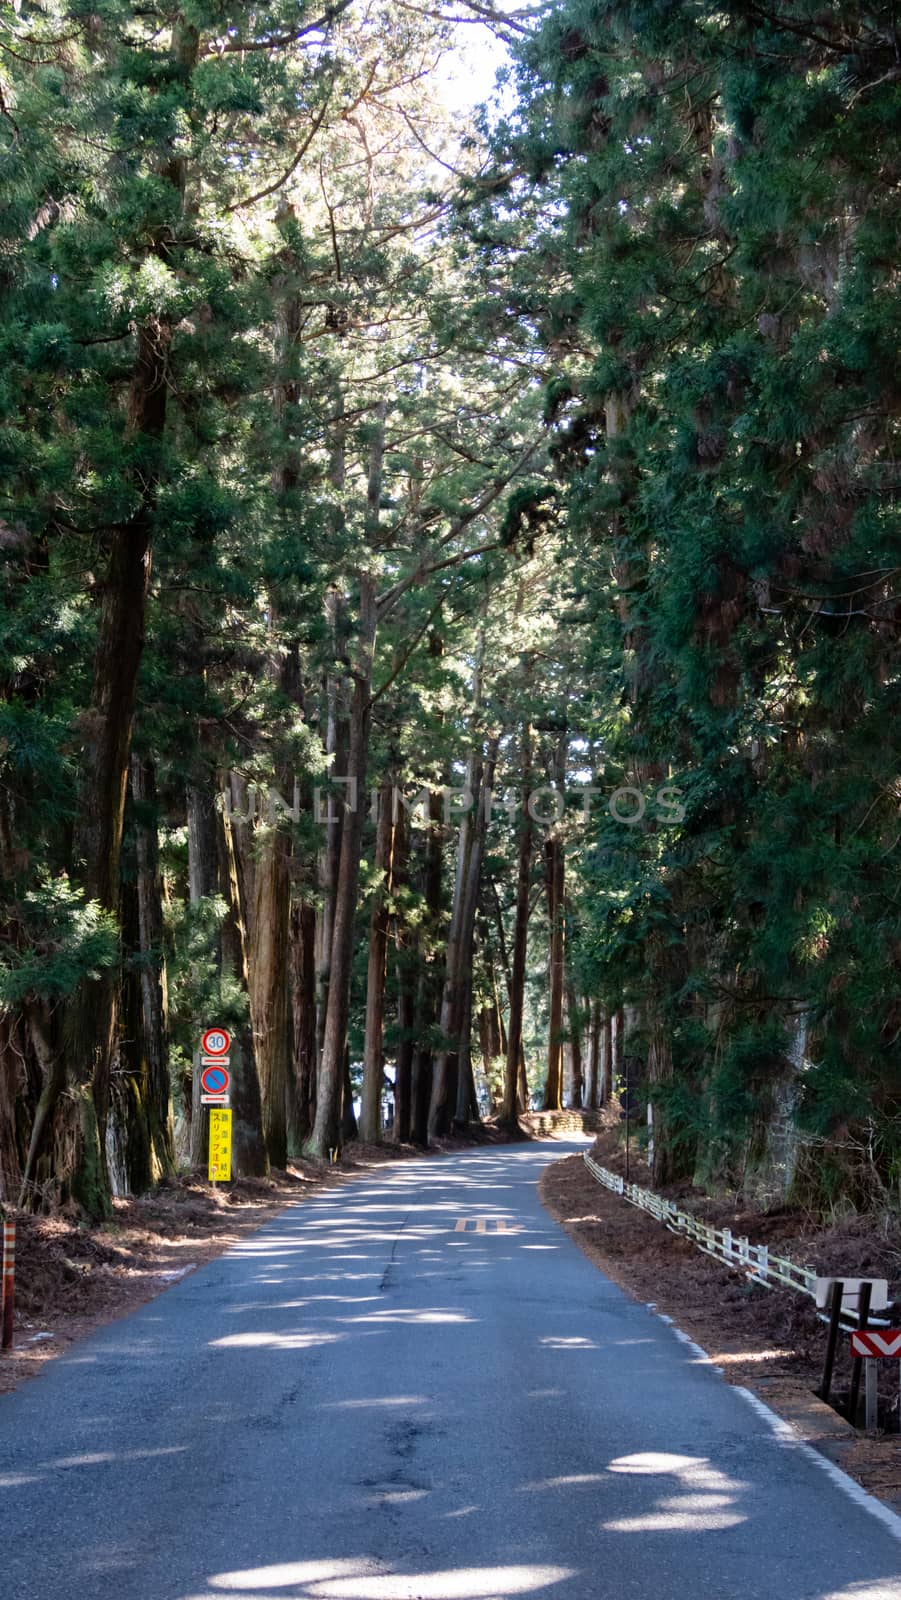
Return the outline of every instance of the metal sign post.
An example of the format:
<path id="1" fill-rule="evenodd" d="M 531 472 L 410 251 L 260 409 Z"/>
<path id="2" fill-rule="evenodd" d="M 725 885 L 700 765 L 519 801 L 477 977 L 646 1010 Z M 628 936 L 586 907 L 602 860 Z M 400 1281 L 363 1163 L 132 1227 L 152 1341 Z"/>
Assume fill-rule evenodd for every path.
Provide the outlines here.
<path id="1" fill-rule="evenodd" d="M 200 1043 L 200 1104 L 211 1107 L 208 1129 L 208 1179 L 213 1184 L 231 1180 L 231 1140 L 230 1081 L 230 1056 L 231 1036 L 227 1028 L 219 1025 L 210 1025 L 202 1033 Z"/>
<path id="2" fill-rule="evenodd" d="M 878 1370 L 876 1364 L 877 1359 L 899 1359 L 901 1355 L 901 1329 L 889 1328 L 880 1330 L 863 1328 L 851 1334 L 850 1346 L 854 1364 L 853 1369 L 859 1388 L 861 1364 L 864 1370 L 865 1396 L 865 1424 L 867 1432 L 874 1432 L 878 1427 Z M 857 1390 L 852 1379 L 852 1399 L 849 1403 L 849 1420 L 855 1420 Z M 899 1416 L 899 1431 L 901 1431 L 901 1416 Z M 901 1381 L 901 1368 L 899 1368 L 899 1381 Z"/>

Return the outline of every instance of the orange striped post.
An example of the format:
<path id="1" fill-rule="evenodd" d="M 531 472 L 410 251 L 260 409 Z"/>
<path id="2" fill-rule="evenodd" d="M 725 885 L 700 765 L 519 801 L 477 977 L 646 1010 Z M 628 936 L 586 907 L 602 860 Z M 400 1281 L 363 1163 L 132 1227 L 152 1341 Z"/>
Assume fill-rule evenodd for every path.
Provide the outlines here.
<path id="1" fill-rule="evenodd" d="M 2 1337 L 2 1349 L 7 1350 L 13 1347 L 13 1321 L 15 1270 L 15 1249 L 16 1227 L 15 1221 L 6 1220 L 3 1224 Z"/>

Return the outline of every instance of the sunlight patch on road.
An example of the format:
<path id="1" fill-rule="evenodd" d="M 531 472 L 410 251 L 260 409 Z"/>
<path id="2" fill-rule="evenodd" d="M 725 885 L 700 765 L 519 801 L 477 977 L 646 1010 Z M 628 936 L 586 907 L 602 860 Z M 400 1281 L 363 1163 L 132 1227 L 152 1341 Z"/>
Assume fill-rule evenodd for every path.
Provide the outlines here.
<path id="1" fill-rule="evenodd" d="M 410 1503 L 418 1501 L 427 1497 L 431 1491 L 424 1489 L 409 1489 L 405 1490 L 391 1489 L 387 1490 L 373 1491 L 364 1497 L 364 1503 L 374 1505 L 389 1505 Z"/>
<path id="2" fill-rule="evenodd" d="M 55 1469 L 99 1465 L 132 1461 L 138 1461 L 184 1453 L 189 1449 L 188 1445 L 174 1445 L 154 1448 L 84 1453 L 66 1457 L 59 1457 L 41 1464 L 43 1467 Z"/>
<path id="3" fill-rule="evenodd" d="M 658 1452 L 646 1452 L 619 1458 L 611 1463 L 608 1469 L 611 1473 L 648 1477 L 675 1478 L 679 1493 L 665 1493 L 645 1511 L 631 1517 L 610 1520 L 601 1524 L 605 1531 L 622 1533 L 661 1532 L 693 1533 L 718 1530 L 735 1526 L 747 1520 L 747 1516 L 736 1508 L 736 1494 L 749 1486 L 745 1482 L 733 1479 L 712 1466 L 708 1459 Z"/>
<path id="4" fill-rule="evenodd" d="M 296 1600 L 398 1600 L 504 1600 L 508 1597 L 530 1593 L 576 1576 L 575 1569 L 556 1566 L 513 1566 L 482 1568 L 471 1567 L 420 1574 L 378 1573 L 362 1569 L 357 1561 L 339 1560 L 289 1563 L 215 1575 L 208 1580 L 214 1589 L 254 1596 L 254 1600 L 263 1600 L 263 1591 L 292 1589 Z"/>
<path id="5" fill-rule="evenodd" d="M 555 1477 L 531 1482 L 520 1486 L 517 1493 L 541 1491 L 548 1489 L 573 1487 L 603 1483 L 605 1479 L 604 1474 L 596 1473 L 585 1473 Z"/>
<path id="6" fill-rule="evenodd" d="M 364 1314 L 338 1318 L 343 1323 L 409 1324 L 467 1324 L 476 1320 L 462 1312 L 449 1310 L 421 1310 L 399 1308 L 395 1310 L 385 1310 Z"/>
<path id="7" fill-rule="evenodd" d="M 388 1407 L 418 1405 L 428 1404 L 427 1398 L 422 1396 L 400 1395 L 383 1397 L 348 1399 L 325 1403 L 321 1409 L 354 1409 L 374 1407 Z"/>
<path id="8" fill-rule="evenodd" d="M 819 1600 L 898 1600 L 901 1595 L 901 1580 L 888 1580 L 874 1582 L 868 1581 L 853 1584 L 839 1591 L 832 1591 L 828 1594 L 824 1594 Z"/>
<path id="9" fill-rule="evenodd" d="M 229 1335 L 211 1342 L 211 1348 L 266 1348 L 290 1350 L 306 1349 L 335 1343 L 345 1338 L 345 1334 L 322 1332 L 298 1332 L 288 1334 L 279 1334 L 272 1332 L 248 1332 Z"/>
<path id="10" fill-rule="evenodd" d="M 635 1517 L 603 1522 L 601 1526 L 606 1532 L 631 1533 L 663 1532 L 692 1534 L 721 1530 L 737 1526 L 747 1520 L 743 1513 L 713 1510 L 703 1514 L 684 1511 L 661 1511 Z"/>
<path id="11" fill-rule="evenodd" d="M 539 1341 L 542 1345 L 549 1348 L 559 1350 L 596 1350 L 600 1348 L 596 1343 L 584 1336 L 546 1336 Z"/>

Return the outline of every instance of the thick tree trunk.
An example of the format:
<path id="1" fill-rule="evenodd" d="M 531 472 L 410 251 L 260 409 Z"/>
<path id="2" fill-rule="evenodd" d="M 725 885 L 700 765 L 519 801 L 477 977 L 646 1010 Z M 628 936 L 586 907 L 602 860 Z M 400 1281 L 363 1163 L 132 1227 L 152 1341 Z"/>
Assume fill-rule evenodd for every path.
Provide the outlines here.
<path id="1" fill-rule="evenodd" d="M 328 795 L 325 812 L 325 838 L 319 861 L 320 889 L 320 908 L 317 925 L 317 1062 L 321 1062 L 324 1045 L 326 1018 L 328 1009 L 335 913 L 341 855 L 342 834 L 347 807 L 347 792 L 349 741 L 350 732 L 344 686 L 335 671 L 328 673 L 325 688 L 326 712 L 325 754 L 327 758 L 329 782 L 337 787 Z M 332 590 L 326 600 L 326 618 L 331 633 L 333 654 L 337 658 L 343 649 L 346 610 L 342 597 Z"/>
<path id="2" fill-rule="evenodd" d="M 265 837 L 258 855 L 254 876 L 253 912 L 250 919 L 248 959 L 249 988 L 254 1044 L 262 1100 L 263 1130 L 269 1162 L 282 1169 L 287 1163 L 287 1112 L 289 1077 L 291 1071 L 289 1013 L 290 984 L 289 961 L 290 908 L 289 837 L 283 828 L 276 826 Z"/>
<path id="3" fill-rule="evenodd" d="M 598 1109 L 600 1104 L 600 1061 L 602 1020 L 601 1003 L 596 999 L 590 1003 L 589 1009 L 586 1102 L 587 1109 L 593 1111 Z"/>
<path id="4" fill-rule="evenodd" d="M 403 910 L 400 906 L 395 913 L 395 967 L 398 993 L 397 1010 L 398 1039 L 395 1062 L 395 1081 L 393 1139 L 400 1144 L 410 1139 L 412 1108 L 412 1084 L 415 1043 L 416 974 L 415 965 L 415 951 L 410 931 L 405 923 Z M 395 821 L 394 866 L 393 873 L 395 886 L 399 890 L 407 886 L 409 874 L 410 830 L 404 807 L 399 804 Z"/>
<path id="5" fill-rule="evenodd" d="M 619 1006 L 613 1014 L 611 1033 L 612 1040 L 611 1047 L 611 1058 L 612 1072 L 611 1087 L 614 1082 L 619 1083 L 623 1081 L 625 1069 L 625 1014 L 623 1008 Z"/>
<path id="6" fill-rule="evenodd" d="M 382 1135 L 382 1096 L 384 1076 L 384 1046 L 385 988 L 390 918 L 389 899 L 393 889 L 393 863 L 395 836 L 394 785 L 390 778 L 383 781 L 379 792 L 375 860 L 375 868 L 380 877 L 375 889 L 370 922 L 366 1001 L 363 1078 L 359 1134 L 364 1143 L 379 1143 Z"/>
<path id="7" fill-rule="evenodd" d="M 318 1160 L 329 1160 L 329 1152 L 340 1144 L 344 1090 L 344 1067 L 349 1009 L 355 911 L 359 884 L 365 788 L 370 735 L 372 664 L 376 627 L 374 578 L 368 573 L 361 578 L 360 628 L 350 715 L 350 736 L 347 774 L 349 781 L 348 806 L 343 824 L 329 967 L 327 1008 L 319 1074 L 316 1120 L 307 1151 Z"/>
<path id="8" fill-rule="evenodd" d="M 464 997 L 461 1021 L 457 1085 L 457 1100 L 455 1122 L 457 1126 L 463 1128 L 472 1120 L 477 1121 L 479 1114 L 472 1062 L 472 1026 L 473 992 L 471 969 Z"/>
<path id="9" fill-rule="evenodd" d="M 445 958 L 445 972 L 440 1011 L 441 1047 L 434 1065 L 429 1121 L 429 1136 L 447 1135 L 456 1104 L 458 1045 L 462 1003 L 461 986 L 467 887 L 475 833 L 475 813 L 479 805 L 478 768 L 475 755 L 471 753 L 466 770 L 466 790 L 472 798 L 470 808 L 460 818 L 455 863 L 454 886 Z M 477 671 L 473 705 L 478 706 L 480 696 L 480 675 Z"/>
<path id="10" fill-rule="evenodd" d="M 492 1115 L 499 1110 L 501 1103 L 501 1096 L 498 1092 L 494 1075 L 496 1064 L 501 1055 L 500 1040 L 498 1032 L 498 1014 L 494 1002 L 480 1006 L 477 1021 L 479 1044 L 482 1061 L 482 1070 L 489 1091 Z"/>
<path id="11" fill-rule="evenodd" d="M 605 1106 L 610 1099 L 613 1091 L 613 1022 L 609 1011 L 604 1011 L 602 1017 L 601 1030 L 599 1042 L 599 1107 Z"/>
<path id="12" fill-rule="evenodd" d="M 467 785 L 474 799 L 471 808 L 461 819 L 454 893 L 441 1014 L 441 1030 L 445 1039 L 435 1071 L 429 1127 L 433 1136 L 447 1133 L 452 1116 L 460 1125 L 469 1121 L 472 1099 L 472 1075 L 466 1028 L 471 1019 L 472 964 L 474 927 L 479 891 L 486 824 L 484 795 L 491 788 L 499 741 L 496 736 L 491 739 L 485 761 L 470 760 Z M 465 1071 L 460 1072 L 460 1054 L 463 1041 L 467 1041 Z"/>
<path id="13" fill-rule="evenodd" d="M 559 835 L 553 834 L 545 841 L 546 890 L 549 931 L 549 979 L 550 991 L 547 1074 L 544 1101 L 544 1110 L 559 1110 L 562 1106 L 563 1023 L 565 963 L 565 943 L 563 906 L 564 874 L 563 844 Z"/>
<path id="14" fill-rule="evenodd" d="M 105 1135 L 105 1153 L 111 1193 L 116 1198 L 145 1194 L 152 1185 L 153 1167 L 147 1097 L 148 1070 L 144 1032 L 137 875 L 134 847 L 134 822 L 133 807 L 126 821 L 120 906 L 120 918 L 124 958 L 117 1000 L 117 1037 L 111 1064 L 109 1107 Z"/>
<path id="15" fill-rule="evenodd" d="M 347 766 L 347 803 L 341 834 L 330 943 L 322 949 L 328 956 L 328 981 L 318 1083 L 316 1118 L 307 1151 L 316 1158 L 325 1161 L 340 1142 L 345 1095 L 346 1056 L 355 911 L 359 882 L 365 792 L 370 739 L 373 662 L 378 619 L 375 573 L 367 568 L 360 572 L 358 631 L 352 677 Z M 377 546 L 384 466 L 386 402 L 380 402 L 370 451 L 364 533 L 369 547 Z M 339 471 L 344 474 L 343 437 Z"/>
<path id="16" fill-rule="evenodd" d="M 509 1015 L 502 1120 L 508 1126 L 517 1123 L 519 1065 L 523 1054 L 523 1025 L 527 956 L 532 847 L 532 825 L 528 807 L 531 789 L 531 728 L 524 723 L 522 734 L 521 769 L 522 773 L 517 882 L 512 961 L 509 984 Z"/>
<path id="17" fill-rule="evenodd" d="M 437 1019 L 441 988 L 441 970 L 431 948 L 424 952 L 420 943 L 421 962 L 416 1004 L 416 1044 L 413 1059 L 411 1106 L 411 1139 L 424 1148 L 428 1144 L 433 1072 L 433 1049 L 431 1035 Z M 440 791 L 432 790 L 429 797 L 429 815 L 425 842 L 422 887 L 425 909 L 424 928 L 420 937 L 431 945 L 436 938 L 442 904 L 442 801 Z"/>
<path id="18" fill-rule="evenodd" d="M 173 1174 L 176 1166 L 170 1076 L 166 976 L 163 943 L 163 916 L 162 883 L 159 861 L 157 804 L 154 766 L 147 757 L 131 757 L 131 785 L 134 804 L 135 849 L 137 868 L 137 899 L 141 984 L 143 1059 L 146 1063 L 146 1084 L 143 1096 L 149 1129 L 153 1178 Z"/>
<path id="19" fill-rule="evenodd" d="M 211 786 L 193 785 L 188 786 L 186 798 L 188 831 L 188 879 L 190 904 L 195 907 L 219 892 L 219 873 L 218 826 L 215 801 Z M 201 1060 L 199 1046 L 194 1050 L 189 1102 L 186 1094 L 190 1118 L 190 1161 L 193 1168 L 206 1166 L 208 1118 L 201 1101 Z M 215 961 L 220 977 L 222 963 L 221 940 L 218 932 L 215 937 Z M 210 1018 L 210 1024 L 222 1020 Z"/>
<path id="20" fill-rule="evenodd" d="M 581 1023 L 574 989 L 571 983 L 566 986 L 566 1007 L 568 1042 L 570 1066 L 570 1106 L 574 1109 L 581 1109 L 583 1105 L 583 1077 Z"/>
<path id="21" fill-rule="evenodd" d="M 89 715 L 83 721 L 89 732 L 82 760 L 82 779 L 73 853 L 87 897 L 114 914 L 118 912 L 120 860 L 138 669 L 142 654 L 157 484 L 154 467 L 145 468 L 141 497 L 135 515 L 112 531 L 104 582 Z M 105 1131 L 109 1097 L 109 1075 L 116 1031 L 117 977 L 114 968 L 83 982 L 64 1010 L 61 1032 L 68 1094 L 57 1101 L 55 1120 L 59 1198 L 73 1197 L 92 1217 L 101 1218 L 110 1213 L 109 1185 L 105 1156 Z M 152 320 L 139 328 L 137 358 L 130 400 L 129 431 L 158 445 L 165 427 L 169 328 Z"/>
<path id="22" fill-rule="evenodd" d="M 348 1046 L 345 1050 L 345 1057 L 343 1083 L 343 1098 L 340 1145 L 342 1146 L 358 1138 L 358 1127 L 353 1104 L 353 1088 L 350 1069 L 350 1054 Z"/>
<path id="23" fill-rule="evenodd" d="M 236 982 L 246 1001 L 244 1012 L 235 1023 L 230 1054 L 231 1104 L 233 1115 L 233 1164 L 236 1175 L 243 1177 L 266 1176 L 269 1168 L 262 1122 L 262 1103 L 250 1011 L 246 937 L 238 887 L 237 867 L 231 825 L 223 811 L 216 809 L 220 889 L 228 909 L 221 930 L 222 975 Z"/>
<path id="24" fill-rule="evenodd" d="M 299 1156 L 314 1124 L 316 1100 L 316 913 L 313 905 L 302 900 L 292 908 L 290 939 L 291 993 L 293 1028 L 293 1056 L 294 1094 L 289 1098 L 288 1157 Z"/>
<path id="25" fill-rule="evenodd" d="M 565 862 L 563 838 L 559 826 L 552 828 L 545 841 L 546 892 L 549 935 L 549 984 L 550 990 L 547 1074 L 543 1109 L 556 1110 L 562 1109 L 563 1071 L 563 1029 L 566 968 L 565 951 Z M 552 771 L 555 787 L 562 796 L 565 788 L 567 738 L 564 733 L 555 747 Z"/>

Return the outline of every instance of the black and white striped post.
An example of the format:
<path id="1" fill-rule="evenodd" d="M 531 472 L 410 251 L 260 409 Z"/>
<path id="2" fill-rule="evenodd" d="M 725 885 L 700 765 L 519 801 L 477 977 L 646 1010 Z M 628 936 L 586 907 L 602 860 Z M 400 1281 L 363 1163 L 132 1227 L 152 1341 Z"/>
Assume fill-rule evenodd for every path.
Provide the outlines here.
<path id="1" fill-rule="evenodd" d="M 15 1255 L 16 1225 L 14 1220 L 5 1219 L 3 1225 L 3 1264 L 2 1287 L 2 1339 L 0 1345 L 4 1351 L 13 1347 L 13 1321 L 15 1278 Z"/>

